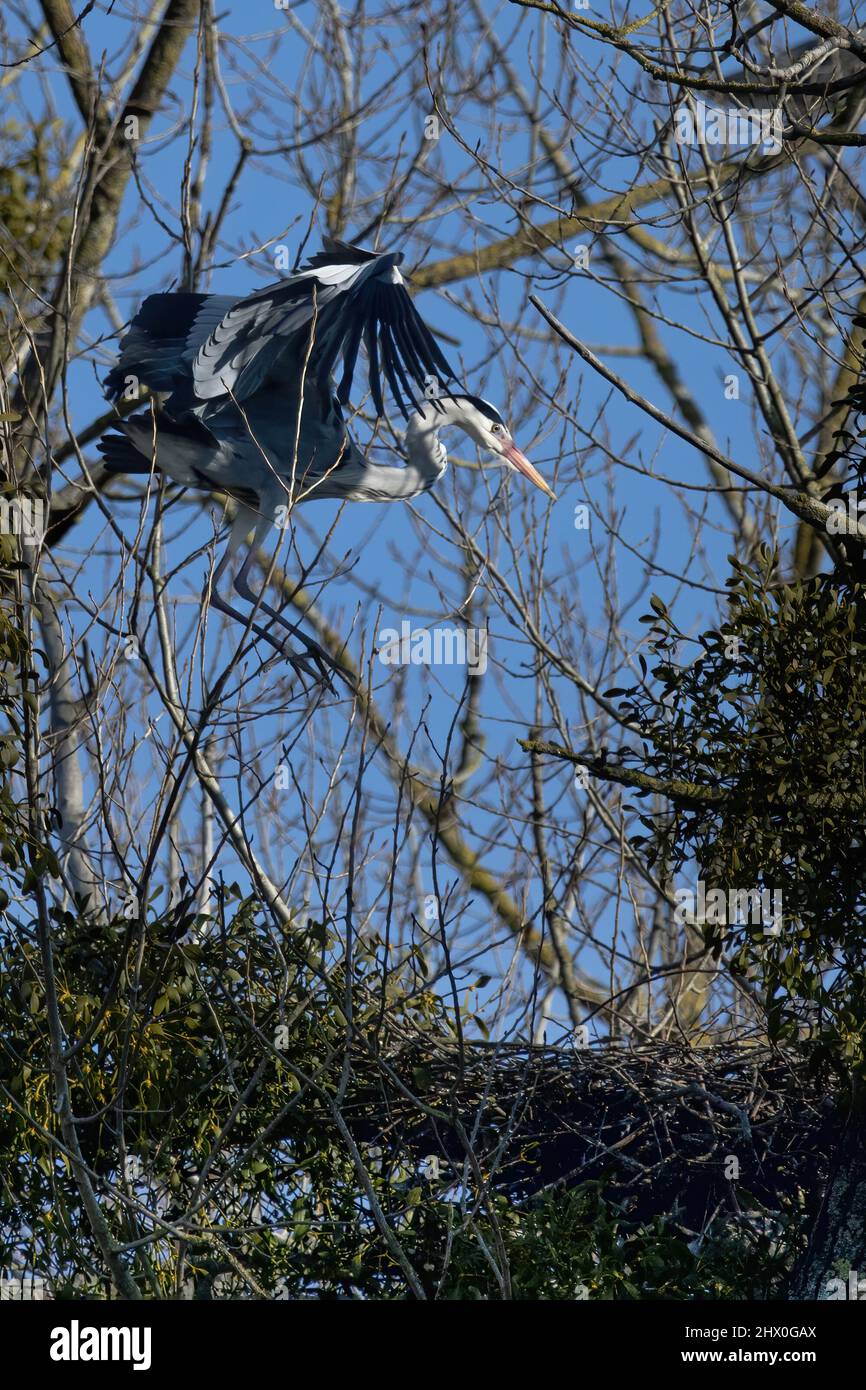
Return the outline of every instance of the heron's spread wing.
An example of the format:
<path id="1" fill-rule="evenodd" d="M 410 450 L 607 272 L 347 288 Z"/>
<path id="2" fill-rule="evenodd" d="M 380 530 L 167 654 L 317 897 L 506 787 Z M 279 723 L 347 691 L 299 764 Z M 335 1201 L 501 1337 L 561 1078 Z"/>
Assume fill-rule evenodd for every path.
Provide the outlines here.
<path id="1" fill-rule="evenodd" d="M 240 411 L 230 402 L 203 419 L 191 411 L 177 417 L 160 408 L 130 415 L 100 439 L 98 446 L 108 474 L 163 474 L 183 486 L 224 492 L 246 503 L 281 488 L 281 480 L 290 480 L 303 494 L 332 495 L 321 487 L 347 467 L 357 466 L 360 458 L 332 391 L 321 393 L 316 378 L 309 380 L 305 389 L 300 418 L 293 412 L 302 402 L 287 402 L 285 389 L 273 382 L 260 389 Z"/>
<path id="2" fill-rule="evenodd" d="M 169 392 L 179 389 L 188 378 L 198 350 L 237 301 L 237 296 L 215 295 L 176 292 L 155 294 L 145 299 L 121 342 L 119 360 L 105 380 L 106 394 L 115 400 L 129 387 L 137 394 L 138 385 L 143 384 L 155 392 Z"/>
<path id="3" fill-rule="evenodd" d="M 312 257 L 300 271 L 243 299 L 183 294 L 151 296 L 142 306 L 122 344 L 120 363 L 108 377 L 109 392 L 120 395 L 126 375 L 133 375 L 155 390 L 171 392 L 167 407 L 172 414 L 194 412 L 203 419 L 232 401 L 245 402 L 268 382 L 285 382 L 297 394 L 304 375 L 313 374 L 324 388 L 341 357 L 343 368 L 338 394 L 344 404 L 349 398 L 361 341 L 367 349 L 371 393 L 376 413 L 384 414 L 383 376 L 403 414 L 423 395 L 423 382 L 433 376 L 442 388 L 456 377 L 438 344 L 416 310 L 397 267 L 400 255 L 373 253 L 335 241 L 326 241 L 324 251 Z"/>

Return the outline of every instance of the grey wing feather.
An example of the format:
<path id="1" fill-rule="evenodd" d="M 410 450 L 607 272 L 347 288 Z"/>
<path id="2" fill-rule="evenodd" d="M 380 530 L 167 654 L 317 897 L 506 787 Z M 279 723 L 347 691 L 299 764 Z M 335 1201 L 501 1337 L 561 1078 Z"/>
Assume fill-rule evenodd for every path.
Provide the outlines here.
<path id="1" fill-rule="evenodd" d="M 145 300 L 121 343 L 120 359 L 105 382 L 109 396 L 119 397 L 130 376 L 166 396 L 165 408 L 175 418 L 193 414 L 204 421 L 235 402 L 246 402 L 267 385 L 279 384 L 297 391 L 305 369 L 330 398 L 330 382 L 338 357 L 343 356 L 343 371 L 338 394 L 340 402 L 348 402 L 360 343 L 365 341 L 370 359 L 370 383 L 375 411 L 383 415 L 382 379 L 387 382 L 400 409 L 407 414 L 406 396 L 416 406 L 423 376 L 431 374 L 443 383 L 457 379 L 436 341 L 416 311 L 398 269 L 399 253 L 374 253 L 326 239 L 325 246 L 302 270 L 245 298 L 182 292 L 152 295 Z"/>
<path id="2" fill-rule="evenodd" d="M 337 325 L 331 306 L 343 296 L 347 305 L 360 285 L 394 261 L 392 257 L 379 257 L 364 263 L 322 268 L 293 275 L 235 304 L 200 347 L 192 366 L 191 390 L 199 400 L 208 401 L 233 395 L 241 401 L 258 390 L 284 353 L 292 357 L 293 365 L 301 366 L 306 357 L 315 318 L 315 355 L 320 356 L 336 333 L 335 357 L 350 325 Z"/>
<path id="3" fill-rule="evenodd" d="M 168 404 L 172 410 L 195 410 L 205 418 L 221 403 L 232 398 L 241 402 L 256 394 L 270 379 L 296 388 L 305 366 L 322 386 L 329 382 L 339 356 L 343 357 L 343 372 L 338 394 L 341 402 L 348 402 L 360 341 L 367 343 L 373 404 L 378 414 L 385 413 L 378 362 L 401 412 L 409 412 L 404 396 L 417 408 L 413 380 L 421 397 L 424 378 L 432 374 L 442 384 L 456 380 L 453 370 L 414 306 L 397 268 L 401 257 L 394 253 L 373 253 L 327 240 L 325 248 L 301 271 L 234 304 L 196 353 L 189 381 Z"/>
<path id="4" fill-rule="evenodd" d="M 145 299 L 121 341 L 119 360 L 105 380 L 106 394 L 113 399 L 120 396 L 131 380 L 158 392 L 175 390 L 188 376 L 198 350 L 238 300 L 236 296 L 177 293 L 152 294 Z"/>

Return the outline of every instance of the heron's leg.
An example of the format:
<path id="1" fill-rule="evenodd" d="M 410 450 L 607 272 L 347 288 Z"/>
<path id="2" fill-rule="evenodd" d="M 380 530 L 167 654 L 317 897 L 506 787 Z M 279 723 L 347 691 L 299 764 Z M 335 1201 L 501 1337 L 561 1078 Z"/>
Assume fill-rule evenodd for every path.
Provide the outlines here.
<path id="1" fill-rule="evenodd" d="M 322 670 L 312 665 L 311 658 L 302 653 L 290 653 L 286 648 L 285 641 L 279 639 L 255 622 L 250 622 L 249 617 L 229 603 L 216 591 L 212 591 L 210 598 L 210 606 L 234 619 L 257 636 L 266 642 L 282 657 L 286 659 L 299 671 L 318 681 L 322 680 Z"/>
<path id="2" fill-rule="evenodd" d="M 237 553 L 250 531 L 255 529 L 257 541 L 262 523 L 261 517 L 247 507 L 241 507 L 235 519 L 224 552 L 211 578 L 207 593 L 208 603 L 216 610 L 229 616 L 267 643 L 282 657 L 288 659 L 297 671 L 318 681 L 322 680 L 322 666 L 313 667 L 309 656 L 288 651 L 285 642 L 233 606 L 221 593 L 219 586 L 223 576 L 230 567 Z M 249 564 L 249 555 L 245 563 Z"/>
<path id="3" fill-rule="evenodd" d="M 264 597 L 264 589 L 257 595 L 249 583 L 249 572 L 255 560 L 256 552 L 271 526 L 269 519 L 263 517 L 257 525 L 255 535 L 243 563 L 234 580 L 233 586 L 237 593 L 259 611 L 268 616 L 304 645 L 314 660 L 322 663 L 324 667 L 350 678 L 351 674 L 317 642 L 305 634 L 298 624 L 293 624 L 269 604 Z M 269 641 L 275 642 L 272 636 Z"/>
<path id="4" fill-rule="evenodd" d="M 271 527 L 270 519 L 246 507 L 241 507 L 233 523 L 231 533 L 224 552 L 213 574 L 209 588 L 209 603 L 217 610 L 231 617 L 270 645 L 279 655 L 288 660 L 298 672 L 330 685 L 330 672 L 335 669 L 348 678 L 351 674 L 344 670 L 315 642 L 289 623 L 254 594 L 246 578 L 258 547 Z M 277 621 L 281 627 L 298 638 L 310 654 L 295 653 L 288 649 L 285 641 L 234 607 L 220 592 L 219 584 L 252 529 L 254 536 L 234 586 L 247 601 Z"/>

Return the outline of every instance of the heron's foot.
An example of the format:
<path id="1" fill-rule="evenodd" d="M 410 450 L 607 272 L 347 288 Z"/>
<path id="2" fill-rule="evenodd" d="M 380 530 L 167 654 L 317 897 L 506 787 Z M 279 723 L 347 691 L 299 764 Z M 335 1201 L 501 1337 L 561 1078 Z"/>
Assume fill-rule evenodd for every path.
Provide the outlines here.
<path id="1" fill-rule="evenodd" d="M 352 673 L 348 670 L 318 643 L 301 632 L 296 632 L 296 636 L 306 649 L 305 653 L 284 649 L 285 655 L 293 669 L 302 677 L 308 677 L 317 685 L 322 685 L 331 693 L 337 693 L 332 679 L 336 675 L 341 676 L 348 681 L 352 682 Z"/>
<path id="2" fill-rule="evenodd" d="M 313 655 L 303 652 L 285 652 L 286 658 L 295 673 L 300 676 L 302 682 L 307 680 L 311 681 L 314 687 L 321 687 L 334 695 L 336 691 L 333 682 L 333 672 L 322 661 L 317 662 Z"/>

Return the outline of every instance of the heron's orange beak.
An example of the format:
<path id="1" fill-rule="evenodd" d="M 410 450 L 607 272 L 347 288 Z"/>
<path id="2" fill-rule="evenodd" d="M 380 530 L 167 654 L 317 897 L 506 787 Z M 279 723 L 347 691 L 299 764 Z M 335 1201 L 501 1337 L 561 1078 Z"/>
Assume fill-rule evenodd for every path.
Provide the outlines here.
<path id="1" fill-rule="evenodd" d="M 556 500 L 555 495 L 547 483 L 531 463 L 512 441 L 503 445 L 503 454 L 519 472 L 547 494 L 551 499 Z"/>

